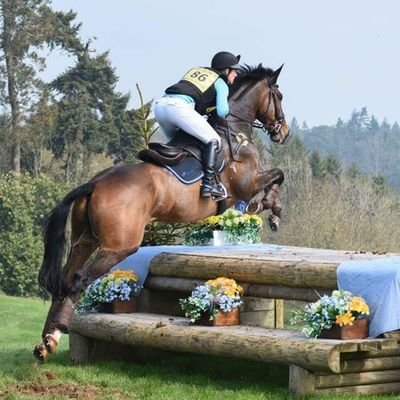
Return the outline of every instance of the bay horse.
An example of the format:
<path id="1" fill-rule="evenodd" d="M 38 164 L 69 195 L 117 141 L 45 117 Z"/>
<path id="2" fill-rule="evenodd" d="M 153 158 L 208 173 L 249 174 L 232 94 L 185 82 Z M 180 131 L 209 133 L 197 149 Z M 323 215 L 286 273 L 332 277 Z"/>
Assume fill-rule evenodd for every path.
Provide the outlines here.
<path id="1" fill-rule="evenodd" d="M 200 181 L 189 185 L 183 184 L 164 168 L 151 163 L 144 162 L 132 165 L 118 165 L 102 171 L 91 180 L 72 190 L 50 213 L 45 231 L 44 240 L 45 247 L 43 263 L 39 272 L 39 283 L 42 289 L 51 293 L 52 301 L 42 333 L 42 342 L 35 347 L 34 354 L 38 360 L 43 361 L 56 350 L 62 333 L 67 333 L 76 303 L 86 287 L 140 247 L 146 225 L 152 221 L 177 222 L 194 222 L 217 213 L 218 204 L 210 198 L 200 198 Z M 240 200 L 248 201 L 250 212 L 258 213 L 266 209 L 273 210 L 269 221 L 272 228 L 276 229 L 279 222 L 282 207 L 278 195 L 278 190 L 284 178 L 282 171 L 276 168 L 264 171 L 259 171 L 259 155 L 256 147 L 250 139 L 253 122 L 259 120 L 272 141 L 283 144 L 290 132 L 282 110 L 282 96 L 276 83 L 282 67 L 275 70 L 264 68 L 261 64 L 257 67 L 246 67 L 233 86 L 229 102 L 231 112 L 226 123 L 215 127 L 221 135 L 225 156 L 225 167 L 219 176 L 229 195 L 225 206 L 230 207 Z M 65 244 L 65 231 L 71 207 L 71 247 L 66 264 L 62 267 Z M 93 260 L 88 258 L 97 250 Z"/>

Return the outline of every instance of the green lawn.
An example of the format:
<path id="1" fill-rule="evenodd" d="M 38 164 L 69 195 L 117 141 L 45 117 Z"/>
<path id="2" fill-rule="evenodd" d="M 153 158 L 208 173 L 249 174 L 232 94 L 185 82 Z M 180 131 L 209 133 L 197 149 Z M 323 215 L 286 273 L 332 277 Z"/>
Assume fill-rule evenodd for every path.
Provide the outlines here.
<path id="1" fill-rule="evenodd" d="M 287 390 L 288 372 L 286 367 L 245 361 L 176 354 L 144 364 L 117 362 L 107 362 L 81 366 L 72 365 L 68 357 L 68 339 L 65 335 L 57 353 L 49 358 L 45 364 L 38 364 L 34 361 L 31 351 L 39 339 L 49 304 L 39 300 L 9 297 L 0 295 L 0 382 L 0 399 L 44 399 L 83 399 L 87 400 L 126 399 L 160 400 L 175 399 L 255 400 L 268 399 L 292 399 Z M 352 400 L 364 397 L 352 396 L 324 396 L 326 400 L 344 398 Z M 368 400 L 383 399 L 394 399 L 394 396 L 370 396 Z M 309 399 L 321 398 L 315 396 Z"/>

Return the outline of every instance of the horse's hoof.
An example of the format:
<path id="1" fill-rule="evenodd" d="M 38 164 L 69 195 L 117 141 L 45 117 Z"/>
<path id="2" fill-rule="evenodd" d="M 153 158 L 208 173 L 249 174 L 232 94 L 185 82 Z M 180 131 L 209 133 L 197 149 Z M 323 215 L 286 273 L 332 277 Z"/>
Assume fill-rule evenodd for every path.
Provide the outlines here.
<path id="1" fill-rule="evenodd" d="M 43 343 L 39 343 L 41 344 L 36 345 L 33 351 L 33 354 L 36 359 L 40 362 L 44 362 L 46 359 L 49 353 L 45 344 Z"/>
<path id="2" fill-rule="evenodd" d="M 49 354 L 50 353 L 54 353 L 56 350 L 58 343 L 57 339 L 52 335 L 50 334 L 46 334 L 44 340 L 44 344 Z"/>
<path id="3" fill-rule="evenodd" d="M 280 220 L 280 218 L 274 215 L 270 215 L 268 218 L 268 223 L 270 228 L 273 232 L 277 232 L 279 228 Z"/>

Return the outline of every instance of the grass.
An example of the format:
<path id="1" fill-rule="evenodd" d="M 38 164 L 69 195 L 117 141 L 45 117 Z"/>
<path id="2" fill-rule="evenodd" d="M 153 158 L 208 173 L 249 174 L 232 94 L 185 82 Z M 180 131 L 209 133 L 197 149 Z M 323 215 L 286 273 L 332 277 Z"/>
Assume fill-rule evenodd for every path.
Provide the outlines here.
<path id="1" fill-rule="evenodd" d="M 210 357 L 179 354 L 175 354 L 145 363 L 105 362 L 82 366 L 73 365 L 68 359 L 68 338 L 64 336 L 57 353 L 51 356 L 48 362 L 41 364 L 35 362 L 31 353 L 33 347 L 39 340 L 49 304 L 36 299 L 17 298 L 0 295 L 0 382 L 0 400 L 12 400 L 83 399 L 87 400 L 128 399 L 142 400 L 196 399 L 200 400 L 219 399 L 251 400 L 272 399 L 281 400 L 294 398 L 287 391 L 288 373 L 287 367 L 261 363 Z M 353 400 L 362 396 L 348 395 L 344 397 L 338 396 L 323 396 L 326 400 L 343 398 Z M 394 396 L 370 396 L 368 400 L 387 399 L 394 399 Z M 309 399 L 321 398 L 321 396 L 314 396 Z"/>

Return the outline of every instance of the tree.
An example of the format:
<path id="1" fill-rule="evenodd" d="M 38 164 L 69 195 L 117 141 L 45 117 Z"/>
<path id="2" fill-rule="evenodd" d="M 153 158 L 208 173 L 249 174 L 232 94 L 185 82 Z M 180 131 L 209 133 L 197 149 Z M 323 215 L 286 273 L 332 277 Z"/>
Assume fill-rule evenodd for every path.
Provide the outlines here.
<path id="1" fill-rule="evenodd" d="M 144 102 L 142 94 L 138 84 L 135 84 L 139 95 L 141 106 L 137 109 L 132 109 L 125 112 L 121 108 L 120 118 L 118 122 L 119 132 L 111 138 L 111 141 L 108 150 L 108 154 L 113 156 L 116 163 L 121 162 L 134 162 L 138 161 L 137 154 L 139 150 L 147 148 L 151 138 L 158 128 L 156 126 L 156 120 L 153 118 L 149 118 L 152 108 L 152 101 Z"/>
<path id="2" fill-rule="evenodd" d="M 372 177 L 372 184 L 376 194 L 380 196 L 383 196 L 387 194 L 389 186 L 387 181 L 387 177 L 383 174 L 379 173 Z"/>
<path id="3" fill-rule="evenodd" d="M 115 90 L 115 85 L 118 79 L 106 53 L 91 57 L 88 48 L 82 55 L 78 56 L 78 63 L 67 71 L 59 76 L 52 82 L 51 87 L 55 92 L 57 100 L 56 104 L 58 111 L 54 135 L 51 140 L 51 148 L 56 158 L 63 159 L 66 181 L 75 183 L 85 177 L 83 173 L 83 163 L 85 159 L 85 171 L 92 155 L 105 152 L 113 138 L 119 136 L 119 132 L 126 124 L 124 119 L 126 107 L 129 99 L 129 95 L 123 95 Z"/>
<path id="4" fill-rule="evenodd" d="M 49 6 L 49 0 L 0 0 L 0 81 L 0 86 L 4 87 L 3 95 L 0 101 L 11 113 L 10 135 L 11 139 L 11 169 L 19 173 L 21 166 L 21 147 L 24 112 L 34 100 L 36 91 L 43 85 L 37 74 L 38 70 L 44 70 L 46 61 L 38 55 L 38 51 L 43 50 L 46 46 L 50 51 L 58 47 L 73 53 L 81 51 L 82 46 L 78 38 L 80 24 L 73 25 L 76 14 L 71 11 L 66 13 L 53 11 Z"/>
<path id="5" fill-rule="evenodd" d="M 362 171 L 361 170 L 357 164 L 353 162 L 348 168 L 346 171 L 346 175 L 350 180 L 352 182 L 357 180 L 363 177 Z"/>
<path id="6" fill-rule="evenodd" d="M 324 161 L 325 166 L 327 174 L 331 176 L 337 180 L 339 180 L 341 173 L 341 164 L 339 160 L 333 155 L 328 155 Z"/>
<path id="7" fill-rule="evenodd" d="M 54 131 L 56 118 L 57 118 L 57 110 L 55 106 L 51 101 L 51 96 L 47 87 L 46 87 L 41 94 L 38 102 L 33 107 L 24 130 L 28 131 L 24 136 L 21 153 L 22 157 L 21 162 L 22 169 L 31 173 L 37 177 L 43 170 L 43 163 L 44 153 L 49 144 L 49 141 Z"/>
<path id="8" fill-rule="evenodd" d="M 314 150 L 311 155 L 310 158 L 310 165 L 313 177 L 316 179 L 321 180 L 325 177 L 327 172 L 325 164 L 321 159 L 318 151 Z"/>

